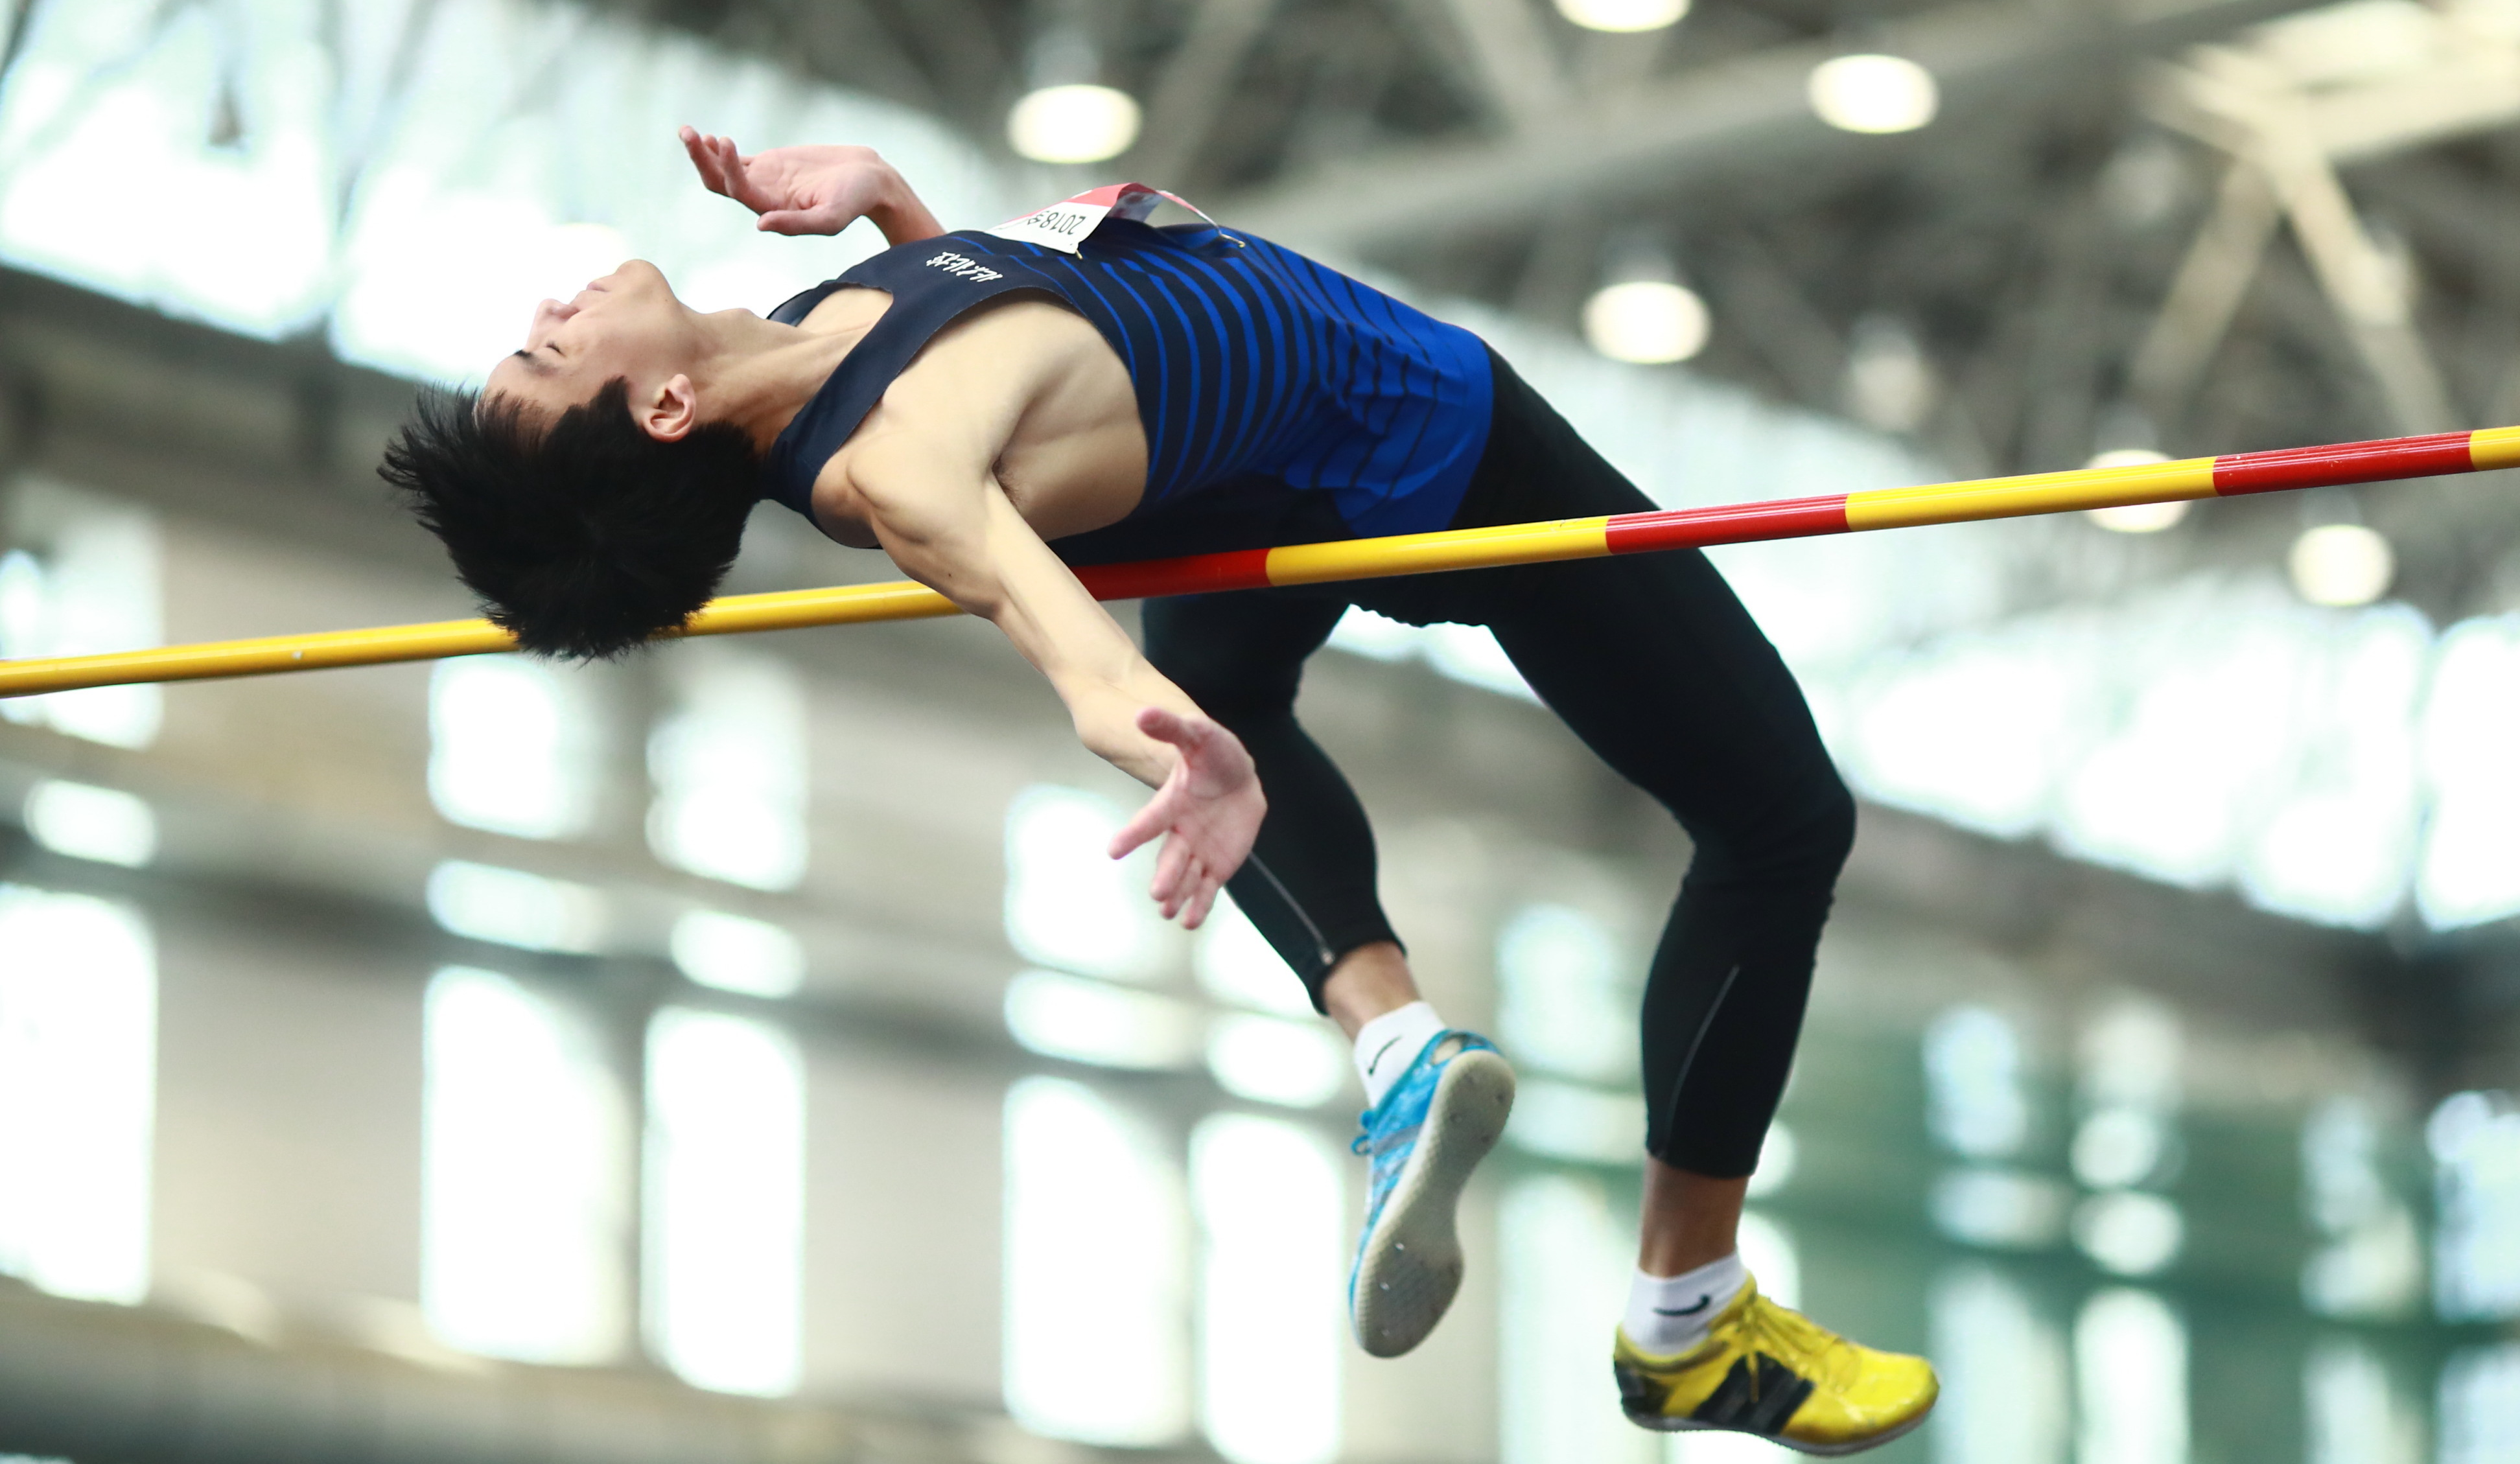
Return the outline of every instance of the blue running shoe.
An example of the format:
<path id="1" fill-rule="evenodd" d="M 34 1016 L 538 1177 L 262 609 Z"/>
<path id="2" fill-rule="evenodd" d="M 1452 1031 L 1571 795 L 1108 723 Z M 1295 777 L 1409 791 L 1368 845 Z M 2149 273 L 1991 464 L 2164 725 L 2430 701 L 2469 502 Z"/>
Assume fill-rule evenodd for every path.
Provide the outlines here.
<path id="1" fill-rule="evenodd" d="M 1350 1287 L 1351 1317 L 1361 1346 L 1372 1356 L 1398 1356 L 1417 1347 L 1441 1319 L 1460 1287 L 1463 1266 L 1454 1211 L 1472 1171 L 1499 1139 L 1511 1108 L 1515 1087 L 1513 1071 L 1490 1042 L 1469 1032 L 1447 1030 L 1430 1039 L 1379 1104 L 1362 1114 L 1363 1132 L 1352 1147 L 1371 1156 L 1371 1184 L 1364 1230 Z"/>

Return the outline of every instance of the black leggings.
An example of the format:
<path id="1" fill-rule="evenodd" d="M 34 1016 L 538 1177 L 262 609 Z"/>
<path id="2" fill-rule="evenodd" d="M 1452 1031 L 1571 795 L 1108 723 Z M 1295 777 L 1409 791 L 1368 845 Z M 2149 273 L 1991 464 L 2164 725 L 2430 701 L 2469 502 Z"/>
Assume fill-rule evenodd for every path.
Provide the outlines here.
<path id="1" fill-rule="evenodd" d="M 1784 1083 L 1803 1017 L 1820 932 L 1854 831 L 1854 810 L 1788 670 L 1713 567 L 1694 551 L 1153 600 L 1144 608 L 1148 659 L 1250 748 L 1271 805 L 1252 857 L 1229 886 L 1237 902 L 1322 1002 L 1322 984 L 1340 955 L 1394 935 L 1375 897 L 1375 852 L 1365 811 L 1343 776 L 1292 715 L 1302 665 L 1351 603 L 1414 624 L 1452 622 L 1488 626 L 1535 691 L 1607 764 L 1666 806 L 1689 834 L 1695 851 L 1651 964 L 1640 1020 L 1650 1153 L 1679 1168 L 1718 1177 L 1750 1174 Z M 1642 510 L 1654 508 L 1497 358 L 1490 440 L 1455 524 L 1462 527 Z"/>

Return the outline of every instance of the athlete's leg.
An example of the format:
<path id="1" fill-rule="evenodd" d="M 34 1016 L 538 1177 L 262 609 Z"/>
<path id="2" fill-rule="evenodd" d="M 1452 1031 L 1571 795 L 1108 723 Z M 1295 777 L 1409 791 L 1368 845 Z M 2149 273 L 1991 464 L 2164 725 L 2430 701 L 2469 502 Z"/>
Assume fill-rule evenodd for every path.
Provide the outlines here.
<path id="1" fill-rule="evenodd" d="M 1377 901 L 1375 846 L 1365 811 L 1343 775 L 1297 722 L 1293 712 L 1303 662 L 1328 637 L 1348 602 L 1332 594 L 1287 594 L 1264 591 L 1159 599 L 1146 603 L 1143 621 L 1148 661 L 1246 744 L 1270 805 L 1250 860 L 1228 885 L 1235 901 L 1304 982 L 1317 1008 L 1328 1012 L 1352 1038 L 1364 1022 L 1419 999 L 1406 957 Z"/>
<path id="2" fill-rule="evenodd" d="M 1229 885 L 1237 903 L 1305 982 L 1317 1006 L 1331 1015 L 1354 1042 L 1368 1099 L 1363 1146 L 1372 1159 L 1367 1211 L 1350 1288 L 1351 1320 L 1366 1351 L 1385 1357 L 1410 1351 L 1434 1327 L 1457 1293 L 1463 1268 L 1455 1212 L 1471 1171 L 1500 1135 L 1512 1099 L 1512 1073 L 1484 1038 L 1449 1031 L 1422 998 L 1376 898 L 1374 851 L 1370 826 L 1352 788 L 1292 716 L 1302 660 L 1325 641 L 1348 602 L 1334 593 L 1245 592 L 1153 601 L 1145 612 L 1148 659 L 1250 748 L 1270 806 L 1251 858 Z"/>
<path id="3" fill-rule="evenodd" d="M 1853 804 L 1827 758 L 1793 677 L 1712 566 L 1693 551 L 1378 582 L 1356 586 L 1356 601 L 1407 620 L 1451 619 L 1488 623 L 1535 690 L 1607 763 L 1668 807 L 1690 833 L 1696 852 L 1649 969 L 1642 1024 L 1650 1156 L 1674 1174 L 1655 1176 L 1642 1238 L 1645 1257 L 1664 1265 L 1730 1251 L 1738 1184 L 1750 1173 L 1791 1062 L 1820 931 L 1853 830 Z M 1653 506 L 1501 363 L 1490 441 L 1461 519 L 1465 525 L 1648 510 Z"/>
<path id="4" fill-rule="evenodd" d="M 1789 672 L 1710 564 L 1691 552 L 1468 574 L 1418 591 L 1364 589 L 1361 604 L 1397 597 L 1394 608 L 1486 622 L 1539 695 L 1605 761 L 1667 806 L 1689 832 L 1696 849 L 1649 971 L 1641 1024 L 1648 1113 L 1647 1198 L 1630 1315 L 1657 1325 L 1621 1329 L 1615 1359 L 1627 1413 L 1646 1428 L 1741 1430 L 1830 1454 L 1868 1447 L 1913 1429 L 1933 1400 L 1936 1385 L 1924 1361 L 1864 1350 L 1778 1308 L 1749 1285 L 1734 1245 L 1741 1199 L 1793 1057 L 1821 928 L 1853 835 L 1853 810 Z M 1465 511 L 1493 521 L 1640 510 L 1651 506 L 1520 382 L 1501 368 L 1491 442 Z"/>
<path id="5" fill-rule="evenodd" d="M 1690 833 L 1696 852 L 1649 968 L 1641 1025 L 1652 1171 L 1640 1249 L 1643 1269 L 1665 1276 L 1731 1253 L 1740 1195 L 1789 1070 L 1831 887 L 1852 838 L 1853 805 L 1827 759 L 1790 674 L 1703 557 L 1686 553 L 1544 566 L 1447 587 L 1451 612 L 1485 619 L 1538 694 L 1607 763 L 1666 805 Z M 1626 510 L 1644 502 L 1603 506 L 1599 492 L 1575 505 L 1551 504 L 1560 514 Z M 1360 592 L 1364 603 L 1411 611 L 1395 585 Z"/>

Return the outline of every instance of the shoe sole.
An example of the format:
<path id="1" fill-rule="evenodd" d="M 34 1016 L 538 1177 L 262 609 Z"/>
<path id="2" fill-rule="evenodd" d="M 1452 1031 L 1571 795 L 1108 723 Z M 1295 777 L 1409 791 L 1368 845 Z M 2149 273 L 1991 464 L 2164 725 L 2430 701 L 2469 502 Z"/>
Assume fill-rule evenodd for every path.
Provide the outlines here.
<path id="1" fill-rule="evenodd" d="M 1362 1248 L 1352 1303 L 1352 1318 L 1361 1347 L 1371 1355 L 1387 1358 L 1407 1353 L 1424 1340 L 1445 1313 L 1461 1285 L 1464 1265 L 1456 1221 L 1457 1205 L 1473 1170 L 1499 1141 L 1516 1091 L 1513 1071 L 1499 1053 L 1475 1048 L 1453 1057 L 1440 1075 L 1418 1141 Z"/>
<path id="2" fill-rule="evenodd" d="M 1804 1442 L 1780 1436 L 1769 1436 L 1748 1431 L 1727 1429 L 1686 1418 L 1642 1417 L 1628 1413 L 1631 1422 L 1643 1429 L 1664 1433 L 1697 1432 L 1728 1433 L 1761 1440 L 1808 1455 L 1832 1457 L 1849 1455 L 1877 1447 L 1901 1438 L 1921 1426 L 1932 1413 L 1934 1403 L 1930 1402 L 1918 1413 L 1890 1430 L 1864 1440 L 1838 1444 L 1817 1444 Z"/>

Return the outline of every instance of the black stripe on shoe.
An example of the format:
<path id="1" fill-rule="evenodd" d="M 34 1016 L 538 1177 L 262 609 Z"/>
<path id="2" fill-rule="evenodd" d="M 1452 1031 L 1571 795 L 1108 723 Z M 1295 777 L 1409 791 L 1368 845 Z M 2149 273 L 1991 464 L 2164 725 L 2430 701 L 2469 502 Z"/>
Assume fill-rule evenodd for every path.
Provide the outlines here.
<path id="1" fill-rule="evenodd" d="M 1772 1438 L 1778 1435 L 1799 1406 L 1814 1392 L 1814 1384 L 1774 1359 L 1759 1353 L 1750 1353 L 1736 1360 L 1721 1385 L 1689 1415 L 1693 1421 L 1717 1428 L 1748 1432 Z"/>
<path id="2" fill-rule="evenodd" d="M 1620 1391 L 1623 1409 L 1632 1420 L 1649 1422 L 1663 1417 L 1670 1391 L 1669 1386 L 1623 1362 L 1614 1360 L 1613 1371 Z"/>

